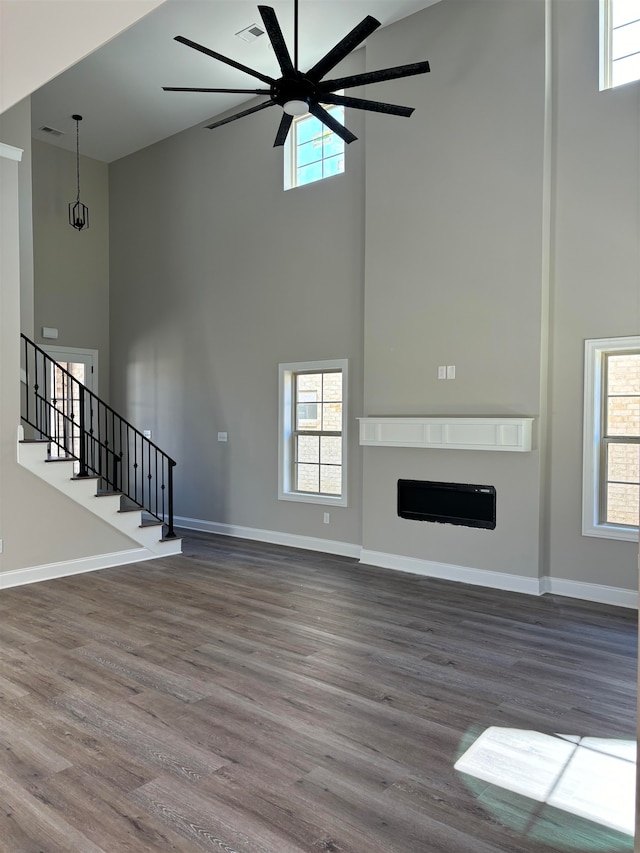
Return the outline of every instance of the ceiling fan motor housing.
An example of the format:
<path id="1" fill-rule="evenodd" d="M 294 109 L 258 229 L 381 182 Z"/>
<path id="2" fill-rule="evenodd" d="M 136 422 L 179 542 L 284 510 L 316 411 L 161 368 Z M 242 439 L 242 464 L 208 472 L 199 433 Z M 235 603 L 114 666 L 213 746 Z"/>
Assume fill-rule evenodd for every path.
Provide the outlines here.
<path id="1" fill-rule="evenodd" d="M 310 104 L 318 101 L 318 97 L 316 85 L 301 73 L 297 72 L 295 76 L 289 76 L 283 77 L 275 81 L 271 88 L 271 98 L 277 105 L 284 106 L 287 102 L 294 101 L 303 101 Z"/>

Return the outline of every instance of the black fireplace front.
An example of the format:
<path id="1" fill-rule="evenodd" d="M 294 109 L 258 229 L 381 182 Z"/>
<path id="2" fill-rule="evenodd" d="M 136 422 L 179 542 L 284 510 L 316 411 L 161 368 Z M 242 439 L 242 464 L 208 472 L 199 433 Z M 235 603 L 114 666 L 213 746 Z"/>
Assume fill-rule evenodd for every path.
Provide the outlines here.
<path id="1" fill-rule="evenodd" d="M 485 485 L 409 480 L 398 480 L 398 515 L 402 518 L 443 523 L 488 529 L 496 529 L 496 487 Z"/>

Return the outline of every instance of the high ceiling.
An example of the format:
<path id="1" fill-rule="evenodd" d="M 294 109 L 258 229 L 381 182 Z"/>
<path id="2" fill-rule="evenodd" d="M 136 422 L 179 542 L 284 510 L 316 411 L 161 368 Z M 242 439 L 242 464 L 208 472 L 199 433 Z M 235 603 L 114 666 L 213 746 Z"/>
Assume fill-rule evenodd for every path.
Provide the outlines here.
<path id="1" fill-rule="evenodd" d="M 271 76 L 280 77 L 278 66 L 266 34 L 248 44 L 235 34 L 255 24 L 264 29 L 254 0 L 168 0 L 161 6 L 88 57 L 32 94 L 33 137 L 75 151 L 75 123 L 71 117 L 75 112 L 84 116 L 80 128 L 80 153 L 108 163 L 228 110 L 247 100 L 247 95 L 175 93 L 162 92 L 162 85 L 254 88 L 260 81 L 172 40 L 179 34 Z M 436 0 L 300 0 L 299 67 L 310 67 L 367 15 L 374 15 L 384 26 L 433 4 Z M 288 45 L 293 50 L 293 0 L 263 0 L 275 9 Z M 63 132 L 60 137 L 40 130 L 44 125 Z M 397 64 L 404 64 L 405 58 L 398 55 Z"/>

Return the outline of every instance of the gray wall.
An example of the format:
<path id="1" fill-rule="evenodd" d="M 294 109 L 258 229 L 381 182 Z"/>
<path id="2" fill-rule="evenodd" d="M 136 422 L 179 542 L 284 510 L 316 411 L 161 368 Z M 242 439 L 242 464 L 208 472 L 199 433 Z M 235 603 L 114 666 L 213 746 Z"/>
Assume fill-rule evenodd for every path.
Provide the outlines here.
<path id="1" fill-rule="evenodd" d="M 355 543 L 360 543 L 361 470 L 355 418 L 361 414 L 362 380 L 363 232 L 363 143 L 355 143 L 348 152 L 346 175 L 283 193 L 283 152 L 271 147 L 280 117 L 269 109 L 213 131 L 198 126 L 110 166 L 111 230 L 111 330 L 113 399 L 141 429 L 152 428 L 153 438 L 180 462 L 176 472 L 176 512 L 179 516 Z M 323 524 L 324 507 L 277 500 L 278 363 L 348 357 L 349 361 L 351 442 L 348 507 L 332 508 L 330 525 Z M 360 71 L 362 58 L 357 55 L 340 72 Z M 355 116 L 348 122 L 357 135 L 363 134 L 362 116 Z M 217 443 L 217 431 L 228 431 L 229 443 Z"/>
<path id="2" fill-rule="evenodd" d="M 583 339 L 640 334 L 640 83 L 636 83 L 603 93 L 598 92 L 598 69 L 594 59 L 598 37 L 597 2 L 577 3 L 564 0 L 553 7 L 556 38 L 554 89 L 555 104 L 554 167 L 554 246 L 552 336 L 552 380 L 550 530 L 550 566 L 552 575 L 637 589 L 637 544 L 581 537 L 582 411 Z"/>
<path id="3" fill-rule="evenodd" d="M 109 386 L 109 212 L 107 164 L 81 155 L 80 162 L 81 199 L 89 208 L 89 229 L 79 232 L 68 224 L 68 203 L 76 200 L 76 154 L 34 139 L 32 144 L 33 180 L 34 280 L 34 333 L 36 342 L 68 347 L 96 349 L 99 353 L 99 394 L 107 399 Z M 57 341 L 44 341 L 41 335 L 42 326 L 55 327 L 60 331 Z"/>
<path id="4" fill-rule="evenodd" d="M 32 166 L 31 143 L 31 113 L 30 98 L 27 97 L 0 115 L 0 142 L 23 149 L 22 159 L 18 171 L 20 248 L 19 253 L 20 275 L 20 330 L 31 337 L 33 333 L 34 288 L 33 261 L 34 248 L 32 218 Z"/>
<path id="5" fill-rule="evenodd" d="M 212 132 L 196 128 L 111 165 L 111 334 L 114 399 L 178 459 L 178 515 L 359 543 L 369 550 L 535 578 L 544 575 L 636 589 L 636 544 L 582 538 L 580 528 L 583 338 L 629 334 L 640 329 L 638 270 L 639 198 L 638 83 L 615 92 L 598 93 L 597 0 L 553 0 L 552 66 L 545 68 L 545 3 L 504 0 L 446 0 L 372 36 L 357 61 L 372 69 L 429 58 L 431 75 L 376 85 L 367 95 L 417 107 L 410 121 L 363 114 L 347 116 L 361 140 L 349 148 L 346 177 L 283 194 L 281 156 L 270 148 L 276 122 L 268 110 Z M 351 424 L 357 414 L 500 414 L 536 416 L 536 446 L 530 454 L 359 448 L 352 443 L 350 506 L 332 513 L 332 526 L 322 526 L 322 508 L 276 501 L 277 362 L 347 356 L 352 360 Z M 400 476 L 496 484 L 498 492 L 498 528 L 493 532 L 401 521 L 395 514 L 395 482 Z M 456 381 L 437 381 L 438 364 L 457 364 Z M 228 445 L 215 442 L 218 429 L 230 432 Z"/>
<path id="6" fill-rule="evenodd" d="M 131 541 L 22 468 L 16 461 L 17 432 L 20 421 L 20 349 L 19 344 L 21 297 L 20 257 L 24 251 L 20 246 L 19 207 L 23 185 L 29 180 L 20 173 L 31 168 L 29 159 L 19 163 L 0 158 L 1 179 L 0 184 L 0 320 L 0 520 L 0 536 L 3 540 L 3 550 L 0 554 L 0 573 L 113 552 L 131 547 Z M 29 148 L 30 121 L 27 111 L 22 113 L 22 121 L 13 124 L 12 144 L 18 148 Z M 30 227 L 25 238 L 30 240 Z"/>
<path id="7" fill-rule="evenodd" d="M 445 2 L 392 26 L 369 41 L 366 60 L 369 68 L 392 66 L 400 55 L 408 62 L 428 58 L 433 69 L 428 77 L 378 87 L 381 100 L 401 100 L 417 108 L 408 126 L 368 119 L 366 175 L 367 210 L 365 308 L 365 413 L 421 415 L 539 415 L 544 97 L 544 4 L 489 1 Z M 364 457 L 363 545 L 366 549 L 444 563 L 535 577 L 539 571 L 539 451 L 524 455 L 479 452 L 369 448 Z M 492 532 L 398 519 L 395 510 L 398 477 L 496 485 L 498 527 Z M 438 381 L 437 365 L 456 365 L 455 381 Z"/>

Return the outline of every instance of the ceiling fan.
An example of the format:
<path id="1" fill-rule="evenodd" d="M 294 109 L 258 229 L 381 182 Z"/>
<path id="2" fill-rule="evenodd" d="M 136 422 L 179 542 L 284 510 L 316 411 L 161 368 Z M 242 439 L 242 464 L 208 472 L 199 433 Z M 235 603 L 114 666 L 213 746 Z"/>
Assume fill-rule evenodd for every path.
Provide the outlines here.
<path id="1" fill-rule="evenodd" d="M 183 36 L 175 36 L 176 41 L 248 74 L 268 84 L 269 88 L 243 89 L 175 87 L 163 87 L 164 91 L 181 92 L 228 93 L 269 96 L 266 101 L 206 126 L 212 129 L 277 104 L 282 107 L 283 112 L 273 147 L 284 145 L 294 117 L 311 113 L 348 144 L 358 138 L 334 118 L 321 104 L 328 104 L 406 117 L 413 113 L 413 108 L 336 94 L 337 90 L 426 73 L 430 71 L 429 63 L 425 61 L 327 80 L 322 78 L 382 24 L 374 18 L 368 15 L 305 74 L 298 69 L 298 0 L 294 0 L 294 55 L 293 62 L 286 44 L 274 9 L 267 6 L 257 6 L 283 75 L 275 79 L 216 52 Z"/>

